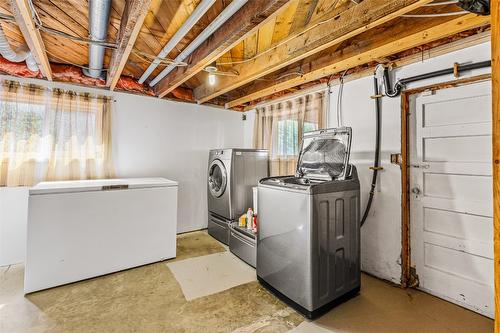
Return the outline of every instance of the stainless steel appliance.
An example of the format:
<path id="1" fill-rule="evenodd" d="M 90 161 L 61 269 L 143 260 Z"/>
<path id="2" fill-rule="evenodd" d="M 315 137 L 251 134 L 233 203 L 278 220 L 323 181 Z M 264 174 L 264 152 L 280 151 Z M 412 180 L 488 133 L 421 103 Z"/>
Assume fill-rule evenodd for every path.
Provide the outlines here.
<path id="1" fill-rule="evenodd" d="M 255 268 L 256 266 L 256 234 L 250 230 L 238 226 L 238 222 L 232 222 L 230 226 L 230 234 L 229 245 L 230 251 L 241 259 L 248 264 Z"/>
<path id="2" fill-rule="evenodd" d="M 246 213 L 247 209 L 252 206 L 252 197 L 253 199 L 252 187 L 258 184 L 259 180 L 268 176 L 268 154 L 267 150 L 243 149 L 216 149 L 209 152 L 207 192 L 208 191 L 208 233 L 225 244 L 229 243 L 230 230 L 228 225 L 232 222 L 237 220 L 241 214 Z"/>
<path id="3" fill-rule="evenodd" d="M 259 227 L 257 242 L 257 275 L 260 282 L 279 297 L 309 318 L 314 318 L 344 300 L 357 294 L 360 288 L 360 188 L 355 166 L 348 165 L 352 132 L 350 128 L 338 128 L 305 133 L 295 176 L 273 177 L 261 180 L 258 189 Z"/>

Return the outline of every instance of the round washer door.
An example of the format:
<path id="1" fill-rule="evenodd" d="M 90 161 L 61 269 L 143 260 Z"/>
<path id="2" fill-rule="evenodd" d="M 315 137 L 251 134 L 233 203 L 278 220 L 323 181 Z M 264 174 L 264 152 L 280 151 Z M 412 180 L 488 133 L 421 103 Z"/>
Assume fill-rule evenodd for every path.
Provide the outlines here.
<path id="1" fill-rule="evenodd" d="M 213 196 L 217 198 L 223 195 L 226 188 L 227 182 L 227 175 L 226 170 L 224 164 L 220 160 L 216 159 L 210 165 L 208 175 L 208 185 L 210 192 Z"/>

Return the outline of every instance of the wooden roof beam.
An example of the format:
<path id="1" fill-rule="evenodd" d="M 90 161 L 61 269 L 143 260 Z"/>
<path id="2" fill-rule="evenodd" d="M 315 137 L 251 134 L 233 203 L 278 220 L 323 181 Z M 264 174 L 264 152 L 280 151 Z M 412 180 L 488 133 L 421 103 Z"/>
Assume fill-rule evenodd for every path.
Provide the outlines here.
<path id="1" fill-rule="evenodd" d="M 52 74 L 50 64 L 46 53 L 45 46 L 40 33 L 36 26 L 27 0 L 11 0 L 11 10 L 26 42 L 38 65 L 42 75 L 50 81 L 52 81 Z"/>
<path id="2" fill-rule="evenodd" d="M 126 2 L 122 16 L 120 26 L 117 37 L 117 47 L 113 52 L 110 62 L 106 83 L 110 90 L 114 89 L 127 62 L 129 56 L 132 50 L 150 6 L 151 0 L 131 0 Z"/>
<path id="3" fill-rule="evenodd" d="M 213 86 L 206 84 L 201 85 L 194 90 L 195 98 L 199 103 L 203 103 L 234 89 L 280 69 L 295 62 L 362 33 L 420 7 L 425 4 L 432 2 L 432 0 L 366 0 L 339 14 L 336 13 L 323 17 L 321 22 L 314 22 L 288 37 L 285 43 L 280 43 L 276 49 L 252 61 L 235 66 L 234 69 L 239 73 L 239 77 L 219 77 L 218 83 Z"/>
<path id="4" fill-rule="evenodd" d="M 188 66 L 177 68 L 155 85 L 155 91 L 159 97 L 163 97 L 201 71 L 208 65 L 235 46 L 253 32 L 257 29 L 271 17 L 279 12 L 285 7 L 289 0 L 253 0 L 248 2 L 210 37 L 191 54 L 187 60 Z"/>
<path id="5" fill-rule="evenodd" d="M 228 109 L 259 98 L 334 74 L 401 52 L 467 30 L 487 25 L 490 20 L 489 16 L 478 16 L 473 13 L 457 18 L 438 19 L 442 22 L 432 25 L 431 23 L 414 25 L 402 24 L 394 24 L 393 28 L 382 31 L 373 31 L 370 37 L 361 35 L 357 38 L 352 40 L 349 47 L 333 52 L 326 51 L 310 61 L 307 65 L 309 71 L 300 77 L 290 76 L 285 80 L 278 83 L 266 81 L 261 81 L 250 91 L 241 96 L 225 104 Z M 286 75 L 281 72 L 281 77 Z M 290 70 L 296 71 L 296 67 Z"/>

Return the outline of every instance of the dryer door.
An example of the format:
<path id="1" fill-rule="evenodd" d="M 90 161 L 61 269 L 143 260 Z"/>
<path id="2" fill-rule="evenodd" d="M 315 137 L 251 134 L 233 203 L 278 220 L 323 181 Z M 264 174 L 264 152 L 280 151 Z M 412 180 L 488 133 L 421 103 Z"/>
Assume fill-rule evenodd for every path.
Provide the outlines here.
<path id="1" fill-rule="evenodd" d="M 208 187 L 210 192 L 212 196 L 216 198 L 221 197 L 224 193 L 226 188 L 227 182 L 227 174 L 226 169 L 223 163 L 219 159 L 215 159 L 210 165 L 208 175 Z"/>

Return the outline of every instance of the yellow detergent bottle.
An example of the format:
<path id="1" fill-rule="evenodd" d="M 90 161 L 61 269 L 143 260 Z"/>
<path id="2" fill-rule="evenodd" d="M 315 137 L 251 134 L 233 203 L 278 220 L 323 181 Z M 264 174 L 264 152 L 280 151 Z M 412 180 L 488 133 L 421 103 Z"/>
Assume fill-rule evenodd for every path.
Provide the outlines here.
<path id="1" fill-rule="evenodd" d="M 244 228 L 246 227 L 246 218 L 247 218 L 246 214 L 242 214 L 244 215 L 241 215 L 239 219 L 239 223 L 238 226 Z"/>

